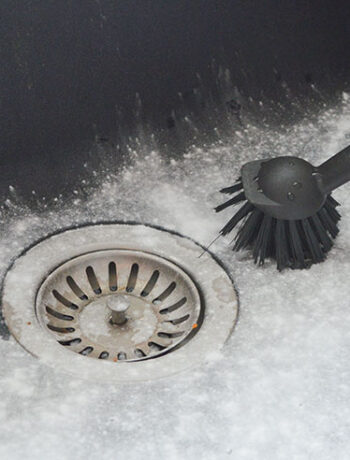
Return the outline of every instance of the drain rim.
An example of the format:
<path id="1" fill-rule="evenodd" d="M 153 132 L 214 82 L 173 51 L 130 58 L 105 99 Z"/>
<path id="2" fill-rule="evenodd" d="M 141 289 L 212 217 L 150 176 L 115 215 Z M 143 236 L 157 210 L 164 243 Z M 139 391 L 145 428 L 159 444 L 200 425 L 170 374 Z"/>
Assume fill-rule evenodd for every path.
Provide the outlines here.
<path id="1" fill-rule="evenodd" d="M 23 253 L 14 263 L 7 273 L 3 287 L 3 310 L 5 321 L 16 340 L 28 351 L 58 370 L 92 380 L 116 383 L 150 380 L 166 377 L 193 368 L 206 361 L 220 350 L 233 330 L 238 316 L 238 298 L 231 279 L 220 263 L 207 251 L 199 258 L 204 249 L 192 240 L 176 233 L 141 224 L 110 223 L 85 226 L 60 232 L 46 238 Z M 129 363 L 113 363 L 102 360 L 93 360 L 66 350 L 54 340 L 48 340 L 36 319 L 34 305 L 35 297 L 39 287 L 53 268 L 67 260 L 83 253 L 114 248 L 112 243 L 106 245 L 106 241 L 114 242 L 118 248 L 129 249 L 131 239 L 133 250 L 147 251 L 170 260 L 184 269 L 199 286 L 201 290 L 206 309 L 203 325 L 198 333 L 184 346 L 159 358 Z M 22 289 L 26 289 L 27 295 L 24 302 L 21 295 L 16 294 L 20 278 L 22 282 Z M 64 257 L 59 251 L 64 245 Z M 37 333 L 33 338 L 32 328 Z M 28 272 L 31 276 L 26 280 Z M 44 252 L 45 258 L 41 260 Z"/>

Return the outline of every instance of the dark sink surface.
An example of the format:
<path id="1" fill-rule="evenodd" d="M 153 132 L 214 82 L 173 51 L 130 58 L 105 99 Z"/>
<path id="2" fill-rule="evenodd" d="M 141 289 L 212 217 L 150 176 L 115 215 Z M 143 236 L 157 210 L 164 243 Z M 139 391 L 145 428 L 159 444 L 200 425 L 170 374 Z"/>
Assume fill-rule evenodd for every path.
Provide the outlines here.
<path id="1" fill-rule="evenodd" d="M 309 2 L 276 2 L 215 0 L 199 1 L 130 0 L 122 2 L 108 0 L 69 0 L 65 2 L 42 0 L 20 2 L 14 7 L 12 0 L 3 0 L 0 7 L 1 61 L 0 71 L 1 93 L 1 172 L 0 194 L 5 197 L 11 184 L 26 198 L 34 188 L 41 195 L 53 196 L 70 190 L 84 174 L 84 162 L 95 168 L 100 168 L 101 156 L 112 158 L 116 166 L 122 162 L 124 148 L 129 136 L 140 134 L 140 125 L 147 133 L 156 132 L 160 143 L 173 146 L 162 150 L 177 155 L 182 153 L 193 134 L 180 126 L 186 114 L 198 124 L 196 142 L 213 139 L 211 134 L 216 124 L 224 123 L 225 116 L 238 118 L 240 110 L 247 113 L 256 109 L 259 99 L 276 106 L 270 114 L 262 113 L 257 118 L 283 114 L 287 122 L 303 113 L 303 105 L 321 104 L 348 87 L 350 64 L 346 51 L 350 36 L 350 3 L 344 0 L 334 5 L 333 1 Z M 298 99 L 298 111 L 292 103 Z"/>

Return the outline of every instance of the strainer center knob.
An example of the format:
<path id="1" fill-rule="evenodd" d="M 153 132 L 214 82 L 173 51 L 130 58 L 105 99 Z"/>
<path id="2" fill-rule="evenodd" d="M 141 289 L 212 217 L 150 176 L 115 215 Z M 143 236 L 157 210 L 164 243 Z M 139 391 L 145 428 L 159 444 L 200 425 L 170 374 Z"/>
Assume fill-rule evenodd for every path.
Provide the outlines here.
<path id="1" fill-rule="evenodd" d="M 130 297 L 123 295 L 119 295 L 115 296 L 108 296 L 106 303 L 111 312 L 111 316 L 110 323 L 117 325 L 122 325 L 127 322 L 127 318 L 126 313 L 130 306 Z"/>

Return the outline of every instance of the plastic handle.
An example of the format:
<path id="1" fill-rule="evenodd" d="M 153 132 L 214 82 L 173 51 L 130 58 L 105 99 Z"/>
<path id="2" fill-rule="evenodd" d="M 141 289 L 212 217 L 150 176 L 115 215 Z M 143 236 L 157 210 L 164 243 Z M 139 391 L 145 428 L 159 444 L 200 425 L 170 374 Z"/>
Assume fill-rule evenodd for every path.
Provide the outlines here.
<path id="1" fill-rule="evenodd" d="M 344 149 L 336 154 L 320 166 L 317 168 L 317 172 L 321 175 L 322 179 L 322 188 L 324 192 L 328 194 L 335 189 L 339 187 L 350 180 L 350 145 Z"/>

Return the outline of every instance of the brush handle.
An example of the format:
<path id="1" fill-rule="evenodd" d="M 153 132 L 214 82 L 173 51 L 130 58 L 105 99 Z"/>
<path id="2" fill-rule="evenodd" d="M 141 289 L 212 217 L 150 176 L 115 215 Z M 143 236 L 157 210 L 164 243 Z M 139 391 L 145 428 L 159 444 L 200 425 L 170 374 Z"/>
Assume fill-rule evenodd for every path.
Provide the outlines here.
<path id="1" fill-rule="evenodd" d="M 334 190 L 350 180 L 350 145 L 344 149 L 336 154 L 324 163 L 317 168 L 317 172 L 321 175 L 322 179 L 322 188 L 325 193 L 328 194 Z"/>

